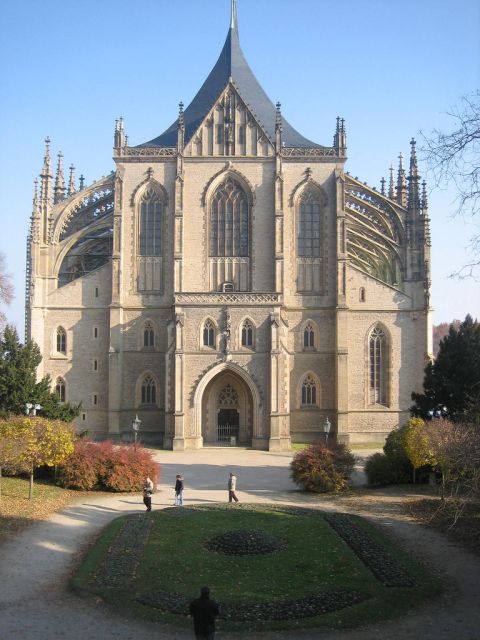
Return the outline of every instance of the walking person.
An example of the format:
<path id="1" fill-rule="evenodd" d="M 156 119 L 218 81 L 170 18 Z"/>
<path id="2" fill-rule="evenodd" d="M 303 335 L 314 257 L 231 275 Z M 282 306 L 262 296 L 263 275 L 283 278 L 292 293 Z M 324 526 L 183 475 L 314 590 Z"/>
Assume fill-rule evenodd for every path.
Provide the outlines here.
<path id="1" fill-rule="evenodd" d="M 193 618 L 195 636 L 196 640 L 214 640 L 215 632 L 215 619 L 219 614 L 219 606 L 215 601 L 210 599 L 210 589 L 207 587 L 202 587 L 200 591 L 200 598 L 192 601 L 189 606 L 189 610 L 190 614 Z"/>
<path id="2" fill-rule="evenodd" d="M 151 503 L 154 486 L 152 480 L 146 475 L 143 486 L 143 501 L 146 507 L 147 512 L 150 512 L 152 509 L 152 503 Z"/>
<path id="3" fill-rule="evenodd" d="M 183 506 L 183 495 L 184 481 L 183 476 L 182 476 L 178 474 L 176 477 L 175 490 L 175 506 Z"/>
<path id="4" fill-rule="evenodd" d="M 230 473 L 228 481 L 229 503 L 233 501 L 238 502 L 238 498 L 235 493 L 236 489 L 237 478 L 231 471 Z"/>

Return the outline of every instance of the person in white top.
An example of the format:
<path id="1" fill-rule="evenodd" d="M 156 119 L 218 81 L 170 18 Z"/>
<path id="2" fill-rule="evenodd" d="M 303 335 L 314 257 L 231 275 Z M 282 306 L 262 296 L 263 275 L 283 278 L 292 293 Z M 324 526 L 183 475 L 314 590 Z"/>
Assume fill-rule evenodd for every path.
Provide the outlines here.
<path id="1" fill-rule="evenodd" d="M 238 502 L 238 499 L 235 493 L 236 489 L 236 485 L 237 479 L 235 475 L 231 472 L 229 476 L 228 484 L 229 500 L 230 504 L 233 501 Z"/>

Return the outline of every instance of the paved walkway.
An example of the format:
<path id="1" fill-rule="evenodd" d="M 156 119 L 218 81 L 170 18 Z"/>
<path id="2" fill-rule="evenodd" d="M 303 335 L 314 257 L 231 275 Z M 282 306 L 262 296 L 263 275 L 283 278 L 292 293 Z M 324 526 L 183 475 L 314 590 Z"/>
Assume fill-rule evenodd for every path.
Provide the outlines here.
<path id="1" fill-rule="evenodd" d="M 45 521 L 34 525 L 0 546 L 0 637 L 15 640 L 153 640 L 170 640 L 191 638 L 192 634 L 169 627 L 125 619 L 110 610 L 99 601 L 83 600 L 68 590 L 68 579 L 81 559 L 85 546 L 114 518 L 125 513 L 135 513 L 144 508 L 139 495 L 104 497 L 91 495 Z M 248 634 L 249 638 L 275 639 L 298 638 L 304 640 L 316 638 L 342 640 L 373 640 L 377 638 L 439 640 L 480 640 L 480 592 L 479 588 L 480 564 L 479 559 L 452 545 L 441 536 L 421 527 L 402 515 L 388 496 L 378 494 L 372 506 L 364 508 L 364 514 L 388 527 L 408 545 L 415 549 L 433 566 L 440 566 L 450 582 L 455 584 L 455 592 L 408 618 L 347 633 L 311 631 L 288 633 Z M 154 509 L 172 505 L 174 477 L 181 472 L 186 479 L 185 504 L 226 501 L 226 482 L 228 473 L 231 469 L 238 475 L 239 499 L 245 502 L 276 502 L 355 510 L 355 504 L 300 493 L 289 479 L 290 454 L 270 454 L 256 451 L 208 449 L 196 452 L 157 452 L 156 456 L 162 467 L 160 490 L 153 498 Z M 243 638 L 243 634 L 227 634 L 220 631 L 217 636 L 219 640 Z M 357 468 L 357 481 L 361 481 L 361 468 Z"/>

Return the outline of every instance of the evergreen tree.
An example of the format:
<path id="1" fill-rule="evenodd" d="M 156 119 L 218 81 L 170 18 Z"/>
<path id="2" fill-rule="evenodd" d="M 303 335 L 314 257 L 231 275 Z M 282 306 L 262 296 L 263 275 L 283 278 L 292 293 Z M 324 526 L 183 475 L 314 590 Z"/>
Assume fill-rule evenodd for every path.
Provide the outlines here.
<path id="1" fill-rule="evenodd" d="M 24 345 L 20 343 L 17 332 L 13 327 L 7 326 L 0 342 L 0 409 L 6 413 L 23 414 L 27 403 L 39 403 L 42 407 L 41 413 L 48 418 L 70 421 L 79 414 L 80 405 L 72 405 L 68 403 L 61 403 L 56 393 L 51 393 L 51 378 L 47 375 L 37 383 L 36 378 L 36 370 L 42 359 L 41 351 L 34 341 L 27 341 Z"/>
<path id="2" fill-rule="evenodd" d="M 416 403 L 411 409 L 414 415 L 428 418 L 428 412 L 445 406 L 449 418 L 456 421 L 461 420 L 479 421 L 480 413 L 480 323 L 468 315 L 459 327 L 451 326 L 447 335 L 441 340 L 437 358 L 426 367 L 422 394 L 413 393 L 412 398 Z"/>

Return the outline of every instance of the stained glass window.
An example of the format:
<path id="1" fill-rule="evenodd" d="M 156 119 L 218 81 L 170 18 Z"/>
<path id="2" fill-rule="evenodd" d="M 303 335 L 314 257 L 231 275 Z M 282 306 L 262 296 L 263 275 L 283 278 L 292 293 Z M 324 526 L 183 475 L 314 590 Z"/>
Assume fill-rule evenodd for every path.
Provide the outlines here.
<path id="1" fill-rule="evenodd" d="M 140 205 L 139 246 L 139 255 L 144 256 L 158 256 L 162 255 L 162 249 L 161 245 L 162 239 L 162 204 L 157 194 L 153 188 L 148 188 L 142 198 Z"/>
<path id="2" fill-rule="evenodd" d="M 315 381 L 313 379 L 311 375 L 307 375 L 302 384 L 302 406 L 311 406 L 316 405 L 317 399 L 317 393 Z"/>
<path id="3" fill-rule="evenodd" d="M 233 180 L 229 178 L 217 189 L 212 199 L 210 221 L 210 255 L 216 257 L 249 256 L 249 209 L 247 197 L 242 188 Z"/>
<path id="4" fill-rule="evenodd" d="M 379 327 L 375 327 L 370 334 L 369 345 L 369 382 L 370 404 L 378 404 L 387 405 L 387 373 L 388 369 L 387 344 L 386 336 L 383 330 Z"/>
<path id="5" fill-rule="evenodd" d="M 156 404 L 156 386 L 155 382 L 151 376 L 147 375 L 144 379 L 142 383 L 141 394 L 141 404 Z"/>
<path id="6" fill-rule="evenodd" d="M 58 353 L 66 354 L 66 332 L 64 328 L 63 327 L 59 327 L 57 328 L 56 337 L 56 349 Z"/>
<path id="7" fill-rule="evenodd" d="M 309 191 L 301 197 L 299 212 L 298 237 L 298 255 L 301 257 L 320 257 L 320 228 L 321 224 L 320 215 L 320 204 L 317 196 L 314 191 Z"/>

